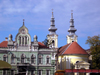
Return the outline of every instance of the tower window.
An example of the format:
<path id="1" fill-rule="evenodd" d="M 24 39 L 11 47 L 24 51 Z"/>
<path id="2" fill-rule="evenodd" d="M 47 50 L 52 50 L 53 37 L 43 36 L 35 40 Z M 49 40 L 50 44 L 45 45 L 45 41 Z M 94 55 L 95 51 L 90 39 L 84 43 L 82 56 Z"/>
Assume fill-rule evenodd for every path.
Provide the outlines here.
<path id="1" fill-rule="evenodd" d="M 22 43 L 24 46 L 24 36 L 22 39 Z"/>
<path id="2" fill-rule="evenodd" d="M 19 35 L 19 43 L 21 46 L 21 37 Z"/>
<path id="3" fill-rule="evenodd" d="M 53 48 L 55 45 L 55 41 L 53 39 L 52 42 Z"/>
<path id="4" fill-rule="evenodd" d="M 25 46 L 27 43 L 27 36 L 25 36 Z"/>

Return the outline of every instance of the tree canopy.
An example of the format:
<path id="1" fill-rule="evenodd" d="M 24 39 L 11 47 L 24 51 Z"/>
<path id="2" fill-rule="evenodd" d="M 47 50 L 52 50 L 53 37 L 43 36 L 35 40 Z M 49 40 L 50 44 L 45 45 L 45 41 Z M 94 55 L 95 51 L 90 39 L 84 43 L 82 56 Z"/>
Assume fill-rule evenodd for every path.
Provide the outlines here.
<path id="1" fill-rule="evenodd" d="M 87 42 L 85 43 L 90 45 L 90 53 L 92 56 L 92 63 L 91 67 L 94 69 L 100 69 L 100 35 L 96 36 L 90 37 L 90 35 L 86 41 Z"/>

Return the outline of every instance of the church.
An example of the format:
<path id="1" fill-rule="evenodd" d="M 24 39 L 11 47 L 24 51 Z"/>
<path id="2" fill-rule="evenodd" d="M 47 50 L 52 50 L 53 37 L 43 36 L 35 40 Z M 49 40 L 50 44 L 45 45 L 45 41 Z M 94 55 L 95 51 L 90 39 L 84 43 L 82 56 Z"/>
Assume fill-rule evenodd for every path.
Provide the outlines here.
<path id="1" fill-rule="evenodd" d="M 50 33 L 47 35 L 48 45 L 49 45 L 48 47 L 41 42 L 38 41 L 38 36 L 36 35 L 33 36 L 35 37 L 31 37 L 29 33 L 28 34 L 28 29 L 25 25 L 24 21 L 23 19 L 23 24 L 19 29 L 15 39 L 15 41 L 13 41 L 13 36 L 11 33 L 8 38 L 6 36 L 5 41 L 4 41 L 0 43 L 0 60 L 4 61 L 11 65 L 12 68 L 9 70 L 5 70 L 7 69 L 0 70 L 0 75 L 53 75 L 55 71 L 55 56 L 57 51 L 58 45 L 58 35 L 56 33 L 57 28 L 55 26 L 54 22 L 55 22 L 53 14 L 53 13 L 52 11 L 51 24 L 49 29 L 48 29 Z M 35 41 L 30 41 L 33 39 Z M 52 42 L 52 44 L 48 44 L 51 42 Z"/>
<path id="2" fill-rule="evenodd" d="M 56 58 L 57 62 L 56 60 L 57 66 L 56 64 L 57 71 L 64 71 L 68 69 L 89 69 L 90 64 L 88 62 L 88 58 L 89 56 L 87 52 L 77 43 L 77 40 L 78 36 L 74 33 L 78 30 L 76 28 L 75 30 L 74 24 L 73 13 L 71 13 L 70 26 L 70 28 L 68 30 L 69 34 L 66 36 L 67 40 L 67 44 L 61 47 L 57 50 Z M 89 73 L 80 73 L 77 72 L 73 73 L 65 73 L 65 75 L 89 75 Z"/>

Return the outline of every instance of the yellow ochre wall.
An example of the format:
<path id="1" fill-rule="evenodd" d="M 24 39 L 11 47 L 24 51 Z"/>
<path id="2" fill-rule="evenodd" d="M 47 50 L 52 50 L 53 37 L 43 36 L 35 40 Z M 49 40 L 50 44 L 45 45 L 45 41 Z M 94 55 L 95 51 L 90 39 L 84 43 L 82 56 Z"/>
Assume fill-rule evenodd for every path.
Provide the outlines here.
<path id="1" fill-rule="evenodd" d="M 74 65 L 76 62 L 77 61 L 84 61 L 88 62 L 88 55 L 61 55 L 63 56 L 58 56 L 58 62 L 60 66 L 59 67 L 60 70 L 70 69 L 75 68 Z M 69 64 L 70 64 L 70 65 L 69 66 Z"/>

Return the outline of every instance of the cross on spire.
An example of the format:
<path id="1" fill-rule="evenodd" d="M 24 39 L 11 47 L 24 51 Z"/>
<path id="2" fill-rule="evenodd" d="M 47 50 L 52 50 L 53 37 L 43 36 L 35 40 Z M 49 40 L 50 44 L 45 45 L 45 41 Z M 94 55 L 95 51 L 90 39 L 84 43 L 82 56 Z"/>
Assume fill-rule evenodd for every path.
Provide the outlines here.
<path id="1" fill-rule="evenodd" d="M 23 18 L 23 24 L 24 26 L 24 21 L 25 21 Z"/>
<path id="2" fill-rule="evenodd" d="M 73 10 L 71 10 L 71 17 L 73 20 Z"/>
<path id="3" fill-rule="evenodd" d="M 52 18 L 53 16 L 53 8 L 52 10 Z"/>
<path id="4" fill-rule="evenodd" d="M 52 11 L 53 13 L 53 8 Z"/>

